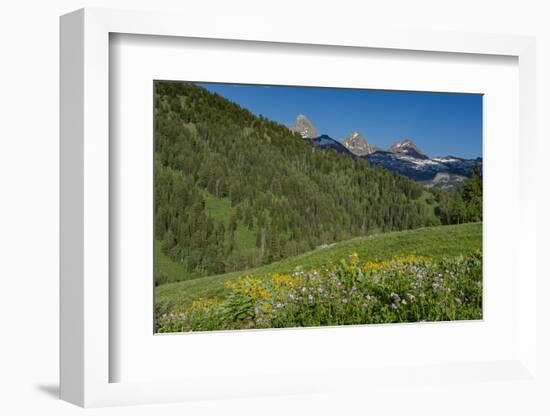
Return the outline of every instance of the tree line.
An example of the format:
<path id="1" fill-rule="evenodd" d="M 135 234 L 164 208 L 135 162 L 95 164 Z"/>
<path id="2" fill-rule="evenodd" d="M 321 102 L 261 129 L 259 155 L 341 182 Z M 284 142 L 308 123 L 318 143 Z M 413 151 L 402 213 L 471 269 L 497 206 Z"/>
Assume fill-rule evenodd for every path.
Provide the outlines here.
<path id="1" fill-rule="evenodd" d="M 459 224 L 469 222 L 478 222 L 483 220 L 483 185 L 481 169 L 478 164 L 474 164 L 471 178 L 463 183 L 461 187 L 458 191 L 452 192 L 436 189 L 431 190 L 437 202 L 436 212 L 442 224 Z"/>

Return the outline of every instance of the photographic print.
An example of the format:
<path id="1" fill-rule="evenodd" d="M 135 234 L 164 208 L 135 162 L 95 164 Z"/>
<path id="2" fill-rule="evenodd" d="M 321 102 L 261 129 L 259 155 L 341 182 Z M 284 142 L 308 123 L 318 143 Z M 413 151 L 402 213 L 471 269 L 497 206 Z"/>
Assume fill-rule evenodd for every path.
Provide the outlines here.
<path id="1" fill-rule="evenodd" d="M 482 222 L 483 218 L 482 141 L 483 95 L 471 94 L 167 81 L 154 81 L 154 274 L 155 332 L 162 333 L 471 320 L 482 320 Z"/>

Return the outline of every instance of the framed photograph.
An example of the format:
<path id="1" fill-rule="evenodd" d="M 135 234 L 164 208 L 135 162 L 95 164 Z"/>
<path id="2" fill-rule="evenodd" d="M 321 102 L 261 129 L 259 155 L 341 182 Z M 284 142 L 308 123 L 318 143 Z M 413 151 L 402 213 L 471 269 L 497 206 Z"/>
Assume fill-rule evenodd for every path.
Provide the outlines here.
<path id="1" fill-rule="evenodd" d="M 374 392 L 398 377 L 400 390 L 413 383 L 428 390 L 430 383 L 456 379 L 478 386 L 483 382 L 536 382 L 536 294 L 534 191 L 532 186 L 535 101 L 535 50 L 532 38 L 500 35 L 365 31 L 360 38 L 342 34 L 328 38 L 326 31 L 291 29 L 282 33 L 268 25 L 244 36 L 234 34 L 230 24 L 208 28 L 171 14 L 85 9 L 61 17 L 61 398 L 84 407 L 204 399 L 368 389 Z"/>

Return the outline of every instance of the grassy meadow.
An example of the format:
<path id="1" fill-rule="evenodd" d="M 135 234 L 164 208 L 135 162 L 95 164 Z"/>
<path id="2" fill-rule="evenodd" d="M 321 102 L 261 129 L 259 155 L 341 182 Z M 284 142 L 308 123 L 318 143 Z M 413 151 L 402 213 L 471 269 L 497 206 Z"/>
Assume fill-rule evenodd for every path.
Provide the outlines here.
<path id="1" fill-rule="evenodd" d="M 155 290 L 155 299 L 157 315 L 157 330 L 172 332 L 174 327 L 166 324 L 176 322 L 183 326 L 181 317 L 198 308 L 208 309 L 227 301 L 235 302 L 235 293 L 246 291 L 244 286 L 266 288 L 274 284 L 273 276 L 286 276 L 291 280 L 301 276 L 308 276 L 312 273 L 331 270 L 338 267 L 349 268 L 352 256 L 359 268 L 370 267 L 370 273 L 363 276 L 371 285 L 382 280 L 386 281 L 388 314 L 384 315 L 389 322 L 398 322 L 399 318 L 392 313 L 392 293 L 402 296 L 393 284 L 379 277 L 380 273 L 372 273 L 373 269 L 383 273 L 386 267 L 387 276 L 409 275 L 410 270 L 422 269 L 436 273 L 431 284 L 436 284 L 440 274 L 444 275 L 451 266 L 457 268 L 457 273 L 467 277 L 468 282 L 459 282 L 465 288 L 476 282 L 479 292 L 476 296 L 475 306 L 470 305 L 468 314 L 463 319 L 477 319 L 481 317 L 481 256 L 482 238 L 482 223 L 430 227 L 361 237 L 319 248 L 315 250 L 250 270 L 205 277 L 157 286 Z M 478 273 L 473 275 L 471 271 L 459 273 L 457 264 L 469 259 L 478 259 Z M 178 273 L 178 265 L 162 256 L 156 264 Z M 435 313 L 431 315 L 427 312 L 419 320 L 434 320 L 457 319 Z M 226 329 L 232 327 L 247 327 L 244 323 L 223 324 L 218 321 L 215 326 L 203 329 Z M 340 284 L 345 286 L 352 279 L 351 274 L 339 269 Z M 468 301 L 457 296 L 453 300 L 458 299 L 464 312 L 467 308 L 462 306 Z M 246 315 L 243 319 L 250 328 L 251 317 Z M 250 299 L 240 301 L 249 306 L 255 303 Z M 327 323 L 311 321 L 311 325 L 322 325 Z M 192 330 L 182 326 L 179 331 Z M 462 290 L 456 286 L 452 293 Z M 434 272 L 442 268 L 443 273 Z M 200 324 L 193 329 L 200 330 Z M 450 283 L 459 283 L 451 279 Z M 384 286 L 378 283 L 379 289 Z"/>

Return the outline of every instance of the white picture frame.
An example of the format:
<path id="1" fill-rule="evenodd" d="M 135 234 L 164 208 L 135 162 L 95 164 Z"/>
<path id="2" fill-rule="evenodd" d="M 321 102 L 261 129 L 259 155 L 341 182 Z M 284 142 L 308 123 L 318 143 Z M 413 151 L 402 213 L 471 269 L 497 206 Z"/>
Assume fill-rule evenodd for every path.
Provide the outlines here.
<path id="1" fill-rule="evenodd" d="M 517 353 L 504 360 L 475 362 L 467 364 L 445 363 L 398 370 L 404 378 L 431 380 L 437 374 L 477 383 L 484 379 L 480 374 L 520 381 L 536 379 L 536 306 L 535 233 L 536 229 L 534 176 L 535 127 L 535 42 L 533 38 L 503 35 L 453 33 L 361 31 L 360 37 L 353 33 L 328 34 L 319 28 L 305 31 L 293 28 L 280 32 L 276 25 L 263 25 L 261 29 L 240 25 L 237 33 L 233 22 L 213 27 L 201 24 L 200 19 L 187 19 L 182 26 L 183 17 L 176 14 L 98 9 L 83 9 L 61 17 L 61 311 L 60 368 L 61 378 L 60 398 L 84 407 L 190 400 L 200 398 L 235 397 L 268 394 L 323 392 L 373 384 L 375 380 L 384 379 L 383 369 L 335 369 L 321 380 L 316 373 L 281 374 L 247 382 L 231 383 L 231 377 L 221 374 L 216 383 L 206 377 L 175 381 L 113 382 L 110 367 L 118 358 L 110 347 L 110 311 L 114 308 L 109 278 L 112 265 L 109 249 L 110 230 L 110 194 L 109 119 L 110 76 L 109 71 L 109 34 L 146 35 L 258 42 L 276 42 L 282 44 L 329 45 L 336 47 L 373 48 L 389 50 L 427 51 L 447 54 L 502 55 L 518 58 L 519 70 L 519 97 L 520 177 L 517 257 L 522 273 L 517 294 L 517 310 L 518 340 Z"/>

